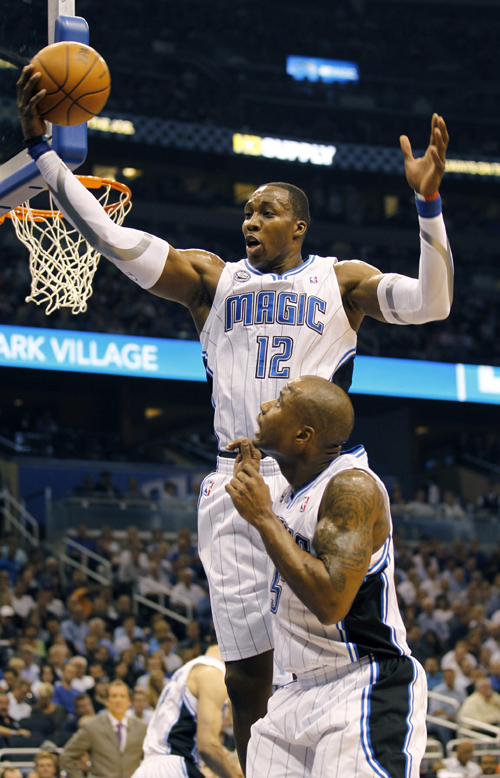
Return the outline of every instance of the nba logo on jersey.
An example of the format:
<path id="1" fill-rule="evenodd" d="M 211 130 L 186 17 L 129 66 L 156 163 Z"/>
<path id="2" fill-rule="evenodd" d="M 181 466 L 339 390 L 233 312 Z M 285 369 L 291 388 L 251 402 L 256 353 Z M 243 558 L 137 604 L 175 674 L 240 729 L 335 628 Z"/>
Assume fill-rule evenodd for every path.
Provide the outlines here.
<path id="1" fill-rule="evenodd" d="M 306 508 L 310 498 L 309 496 L 305 498 L 305 500 L 301 503 L 300 508 L 300 512 L 304 512 Z"/>
<path id="2" fill-rule="evenodd" d="M 311 276 L 309 280 L 310 280 L 310 283 L 317 284 L 318 282 L 318 277 L 316 276 Z"/>
<path id="3" fill-rule="evenodd" d="M 239 270 L 241 271 L 237 271 L 234 275 L 234 280 L 242 282 L 246 281 L 251 277 L 249 272 L 245 270 Z"/>
<path id="4" fill-rule="evenodd" d="M 209 496 L 215 483 L 214 480 L 209 480 L 206 484 L 203 490 L 204 497 L 205 496 Z"/>

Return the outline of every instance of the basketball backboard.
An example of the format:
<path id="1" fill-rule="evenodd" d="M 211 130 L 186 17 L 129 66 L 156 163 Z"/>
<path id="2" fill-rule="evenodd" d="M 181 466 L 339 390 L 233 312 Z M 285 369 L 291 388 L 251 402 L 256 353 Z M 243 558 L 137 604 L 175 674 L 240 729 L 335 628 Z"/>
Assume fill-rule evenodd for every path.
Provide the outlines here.
<path id="1" fill-rule="evenodd" d="M 45 188 L 36 166 L 25 149 L 16 110 L 16 82 L 22 69 L 40 49 L 52 42 L 72 40 L 88 44 L 89 39 L 88 26 L 84 19 L 75 15 L 75 0 L 2 0 L 2 18 L 0 22 L 0 216 L 16 207 Z M 83 124 L 72 127 L 61 127 L 49 125 L 49 135 L 52 146 L 71 169 L 77 168 L 85 159 L 87 151 L 87 125 Z"/>

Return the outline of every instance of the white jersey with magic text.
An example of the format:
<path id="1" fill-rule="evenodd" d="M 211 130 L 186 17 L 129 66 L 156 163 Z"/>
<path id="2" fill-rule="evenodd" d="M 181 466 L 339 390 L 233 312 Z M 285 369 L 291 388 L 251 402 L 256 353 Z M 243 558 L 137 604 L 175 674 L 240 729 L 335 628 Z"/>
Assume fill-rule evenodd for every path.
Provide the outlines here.
<path id="1" fill-rule="evenodd" d="M 270 563 L 271 608 L 276 659 L 283 668 L 300 676 L 311 672 L 317 674 L 322 667 L 329 671 L 343 667 L 371 655 L 378 659 L 411 655 L 406 639 L 406 632 L 398 606 L 394 582 L 394 554 L 391 523 L 390 533 L 382 548 L 372 555 L 368 571 L 348 614 L 342 622 L 328 626 L 323 625 L 290 589 Z M 384 497 L 387 514 L 390 519 L 389 497 L 383 483 L 369 467 L 366 453 L 362 445 L 340 455 L 312 482 L 293 495 L 290 486 L 274 501 L 274 511 L 300 547 L 315 556 L 313 541 L 318 521 L 318 513 L 325 490 L 332 477 L 345 470 L 358 469 L 368 472 L 378 485 Z"/>
<path id="2" fill-rule="evenodd" d="M 262 273 L 251 266 L 247 259 L 227 264 L 222 271 L 211 310 L 200 336 L 207 373 L 213 384 L 212 396 L 215 413 L 214 426 L 221 450 L 233 439 L 253 435 L 261 402 L 276 398 L 288 379 L 305 375 L 318 375 L 329 380 L 336 374 L 335 382 L 348 389 L 356 345 L 356 333 L 351 327 L 344 310 L 335 270 L 336 258 L 311 255 L 298 267 L 282 275 L 270 272 Z"/>

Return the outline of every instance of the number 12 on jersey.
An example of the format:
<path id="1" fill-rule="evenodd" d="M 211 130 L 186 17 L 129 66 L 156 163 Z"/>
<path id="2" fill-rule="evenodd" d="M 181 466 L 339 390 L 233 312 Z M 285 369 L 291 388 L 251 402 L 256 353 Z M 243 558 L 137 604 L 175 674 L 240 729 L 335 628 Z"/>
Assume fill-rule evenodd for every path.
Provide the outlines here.
<path id="1" fill-rule="evenodd" d="M 269 356 L 269 336 L 259 336 L 257 339 L 258 348 L 256 370 L 256 378 L 263 379 L 267 377 L 272 378 L 281 378 L 288 379 L 290 376 L 290 367 L 282 367 L 282 363 L 286 362 L 291 358 L 293 350 L 293 339 L 288 336 L 274 336 L 272 339 L 272 349 L 280 349 L 275 353 Z"/>

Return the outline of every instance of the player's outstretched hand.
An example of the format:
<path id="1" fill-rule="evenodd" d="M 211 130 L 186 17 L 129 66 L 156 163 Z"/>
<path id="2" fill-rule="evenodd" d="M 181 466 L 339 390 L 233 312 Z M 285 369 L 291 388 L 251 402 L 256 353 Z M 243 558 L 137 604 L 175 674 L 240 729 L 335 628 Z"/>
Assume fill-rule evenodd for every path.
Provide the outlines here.
<path id="1" fill-rule="evenodd" d="M 237 475 L 242 468 L 243 464 L 250 463 L 258 472 L 260 468 L 261 453 L 253 444 L 249 438 L 242 438 L 231 441 L 225 448 L 230 451 L 238 450 L 234 468 L 233 475 Z"/>
<path id="2" fill-rule="evenodd" d="M 23 70 L 17 84 L 17 106 L 24 137 L 28 139 L 46 134 L 47 127 L 46 122 L 40 116 L 38 110 L 39 101 L 47 94 L 45 89 L 40 90 L 38 84 L 41 74 L 35 71 L 34 65 L 27 65 Z"/>
<path id="3" fill-rule="evenodd" d="M 425 197 L 432 197 L 438 191 L 445 169 L 445 156 L 449 141 L 449 137 L 444 118 L 435 113 L 432 117 L 430 142 L 424 156 L 416 159 L 413 156 L 411 144 L 407 136 L 400 136 L 400 143 L 404 159 L 406 177 L 413 190 Z"/>
<path id="4" fill-rule="evenodd" d="M 257 468 L 261 453 L 254 447 L 249 439 L 241 439 L 237 441 L 232 441 L 228 448 L 238 442 L 240 453 L 235 463 L 235 469 L 233 477 L 230 483 L 226 485 L 226 489 L 240 515 L 258 529 L 259 523 L 275 517 L 272 511 L 272 503 L 269 489 L 255 465 L 255 457 L 258 453 Z"/>

